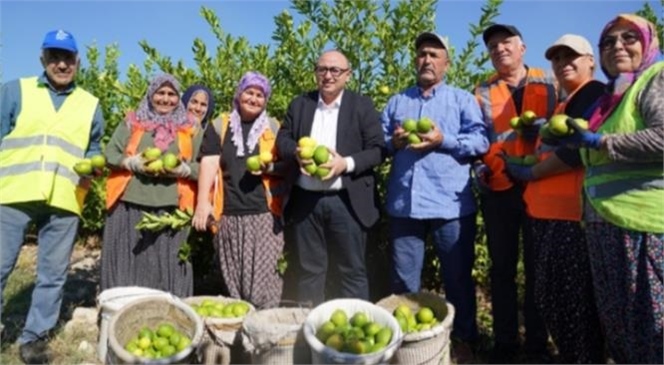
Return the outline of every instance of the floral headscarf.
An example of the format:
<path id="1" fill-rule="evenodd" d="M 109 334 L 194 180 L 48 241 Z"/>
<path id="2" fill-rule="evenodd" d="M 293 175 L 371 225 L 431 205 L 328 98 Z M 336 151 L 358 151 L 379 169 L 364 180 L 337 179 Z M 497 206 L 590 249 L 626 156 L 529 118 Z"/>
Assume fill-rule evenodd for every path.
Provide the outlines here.
<path id="1" fill-rule="evenodd" d="M 617 23 L 628 23 L 638 33 L 642 47 L 642 62 L 634 72 L 627 72 L 616 75 L 610 75 L 602 64 L 602 70 L 609 81 L 608 86 L 608 93 L 601 97 L 597 102 L 597 107 L 590 119 L 590 129 L 596 132 L 613 110 L 620 102 L 626 90 L 637 80 L 641 73 L 657 61 L 660 54 L 659 43 L 655 26 L 647 20 L 639 16 L 632 14 L 620 14 L 606 25 L 600 35 L 600 41 Z"/>
<path id="2" fill-rule="evenodd" d="M 167 84 L 171 86 L 179 95 L 180 91 L 180 83 L 171 75 L 167 74 L 163 74 L 156 77 L 151 81 L 146 94 L 140 104 L 135 114 L 137 120 L 133 121 L 146 130 L 154 132 L 154 145 L 164 152 L 175 139 L 178 128 L 192 126 L 195 121 L 187 115 L 186 109 L 180 100 L 174 110 L 170 113 L 166 115 L 159 114 L 155 112 L 152 104 L 152 98 L 158 89 Z"/>
<path id="3" fill-rule="evenodd" d="M 271 88 L 269 80 L 263 75 L 257 72 L 247 72 L 241 79 L 238 85 L 233 101 L 233 110 L 230 116 L 230 130 L 232 134 L 232 141 L 237 150 L 237 156 L 245 156 L 245 146 L 251 154 L 256 146 L 259 138 L 263 132 L 269 125 L 266 109 L 267 103 L 271 93 Z M 239 101 L 241 93 L 251 86 L 260 88 L 265 96 L 265 105 L 263 110 L 260 115 L 256 118 L 250 131 L 247 138 L 246 147 L 243 138 L 241 125 L 242 121 L 239 112 Z"/>
<path id="4" fill-rule="evenodd" d="M 215 103 L 213 94 L 211 90 L 203 85 L 196 84 L 189 87 L 184 93 L 182 97 L 182 103 L 186 109 L 189 101 L 197 92 L 201 91 L 207 94 L 208 100 L 208 108 L 200 123 L 203 129 L 207 123 L 210 119 L 214 113 Z"/>

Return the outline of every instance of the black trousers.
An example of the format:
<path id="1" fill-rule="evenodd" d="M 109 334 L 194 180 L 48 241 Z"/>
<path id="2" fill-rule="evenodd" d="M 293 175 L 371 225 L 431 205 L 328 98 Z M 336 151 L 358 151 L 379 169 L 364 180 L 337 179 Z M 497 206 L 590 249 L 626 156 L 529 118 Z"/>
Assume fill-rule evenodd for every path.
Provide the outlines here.
<path id="1" fill-rule="evenodd" d="M 334 280 L 339 288 L 338 296 L 368 300 L 369 290 L 365 260 L 367 230 L 359 223 L 354 215 L 345 191 L 321 193 L 308 191 L 294 187 L 286 214 L 288 237 L 292 239 L 298 258 L 297 278 L 298 288 L 298 302 L 311 302 L 314 306 L 330 298 L 325 298 L 326 280 Z M 328 271 L 335 273 L 335 277 L 328 277 Z M 333 270 L 328 270 L 331 262 L 334 266 Z"/>
<path id="2" fill-rule="evenodd" d="M 505 191 L 482 194 L 481 203 L 487 237 L 489 253 L 492 262 L 490 273 L 494 336 L 496 344 L 513 345 L 517 344 L 518 338 L 518 299 L 516 281 L 517 266 L 519 257 L 519 237 L 521 232 L 525 275 L 525 295 L 523 309 L 525 319 L 526 337 L 525 346 L 527 351 L 532 352 L 545 351 L 548 337 L 543 320 L 538 312 L 534 298 L 534 264 L 532 234 L 529 228 L 522 196 L 523 189 L 516 186 Z"/>

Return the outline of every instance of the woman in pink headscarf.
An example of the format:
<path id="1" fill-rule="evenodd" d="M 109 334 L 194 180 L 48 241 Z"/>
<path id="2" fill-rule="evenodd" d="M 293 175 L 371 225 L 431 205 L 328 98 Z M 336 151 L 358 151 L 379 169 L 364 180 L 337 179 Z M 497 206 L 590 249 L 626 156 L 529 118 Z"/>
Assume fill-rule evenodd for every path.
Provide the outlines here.
<path id="1" fill-rule="evenodd" d="M 101 263 L 101 290 L 121 286 L 143 286 L 170 292 L 178 296 L 185 297 L 193 295 L 193 272 L 191 262 L 180 258 L 179 251 L 190 230 L 165 228 L 158 231 L 134 228 L 146 213 L 157 215 L 172 214 L 176 209 L 193 211 L 199 163 L 195 160 L 202 136 L 199 125 L 187 112 L 180 98 L 180 85 L 172 75 L 164 74 L 156 77 L 151 81 L 146 94 L 135 112 L 129 112 L 125 121 L 119 123 L 106 147 L 105 155 L 112 170 L 107 182 L 107 204 L 108 214 L 105 222 Z M 170 169 L 153 165 L 143 154 L 148 148 L 157 149 L 163 154 L 172 153 L 180 159 L 177 167 Z"/>
<path id="2" fill-rule="evenodd" d="M 584 218 L 597 304 L 601 322 L 605 331 L 609 350 L 616 363 L 663 363 L 664 251 L 664 94 L 664 63 L 656 60 L 662 56 L 654 24 L 636 15 L 621 14 L 607 24 L 601 34 L 599 44 L 601 66 L 609 81 L 608 92 L 598 100 L 597 106 L 590 119 L 590 131 L 585 131 L 570 123 L 577 133 L 565 139 L 565 143 L 579 148 L 585 168 L 584 187 L 585 202 Z"/>
<path id="3" fill-rule="evenodd" d="M 259 72 L 248 72 L 240 80 L 233 102 L 232 112 L 212 121 L 206 130 L 201 148 L 201 170 L 199 178 L 197 207 L 193 221 L 194 228 L 205 231 L 212 216 L 219 221 L 214 227 L 219 230 L 214 239 L 224 282 L 231 296 L 248 301 L 258 307 L 270 307 L 278 305 L 281 298 L 283 281 L 277 269 L 277 263 L 284 246 L 281 217 L 284 195 L 287 191 L 282 176 L 287 165 L 278 160 L 274 144 L 279 126 L 278 122 L 268 117 L 266 108 L 271 92 L 269 80 Z M 249 159 L 257 160 L 260 154 L 260 163 L 250 167 Z"/>

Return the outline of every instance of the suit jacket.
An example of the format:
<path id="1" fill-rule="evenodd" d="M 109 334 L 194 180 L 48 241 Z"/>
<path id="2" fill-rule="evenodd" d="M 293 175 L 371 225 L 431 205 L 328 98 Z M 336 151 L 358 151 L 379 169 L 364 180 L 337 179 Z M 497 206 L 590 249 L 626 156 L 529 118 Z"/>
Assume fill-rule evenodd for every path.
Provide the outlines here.
<path id="1" fill-rule="evenodd" d="M 385 146 L 384 137 L 378 114 L 371 99 L 348 90 L 344 90 L 338 117 L 337 138 L 336 151 L 343 157 L 353 157 L 355 164 L 355 170 L 350 173 L 346 172 L 342 176 L 342 185 L 347 192 L 352 210 L 360 223 L 367 228 L 376 223 L 379 217 L 379 201 L 377 193 L 373 168 L 381 163 L 385 157 Z M 318 91 L 313 91 L 296 97 L 289 106 L 285 120 L 278 134 L 276 143 L 279 155 L 283 159 L 297 163 L 295 155 L 298 141 L 301 137 L 310 135 L 314 117 L 319 97 Z M 298 215 L 307 214 L 312 210 L 315 202 L 307 201 L 296 201 L 292 199 L 288 202 L 286 213 L 293 212 Z M 299 177 L 299 168 L 293 178 Z M 287 216 L 287 222 L 291 219 Z"/>

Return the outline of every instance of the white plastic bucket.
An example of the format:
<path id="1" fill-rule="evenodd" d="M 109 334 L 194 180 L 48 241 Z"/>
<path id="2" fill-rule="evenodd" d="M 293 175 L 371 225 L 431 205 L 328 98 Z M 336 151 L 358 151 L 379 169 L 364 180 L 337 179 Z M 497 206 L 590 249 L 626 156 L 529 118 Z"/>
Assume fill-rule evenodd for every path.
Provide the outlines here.
<path id="1" fill-rule="evenodd" d="M 401 329 L 396 319 L 386 310 L 372 303 L 358 299 L 335 299 L 320 304 L 309 313 L 303 325 L 304 336 L 311 350 L 312 364 L 340 364 L 371 365 L 387 363 L 399 347 L 403 339 Z M 359 355 L 340 352 L 324 345 L 315 335 L 316 331 L 330 316 L 337 308 L 345 311 L 348 317 L 352 317 L 355 313 L 360 312 L 366 313 L 369 319 L 392 330 L 392 338 L 385 348 L 373 353 Z"/>
<path id="2" fill-rule="evenodd" d="M 98 358 L 102 363 L 106 363 L 106 357 L 108 349 L 108 335 L 110 319 L 114 314 L 128 304 L 141 299 L 155 297 L 172 298 L 171 294 L 163 291 L 144 287 L 133 286 L 129 287 L 118 287 L 105 290 L 97 297 L 97 301 L 100 315 L 100 319 L 99 340 L 97 350 Z"/>

